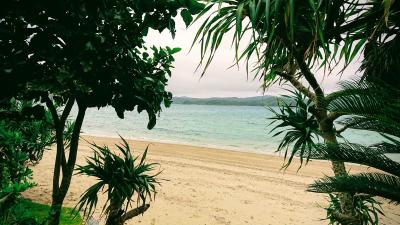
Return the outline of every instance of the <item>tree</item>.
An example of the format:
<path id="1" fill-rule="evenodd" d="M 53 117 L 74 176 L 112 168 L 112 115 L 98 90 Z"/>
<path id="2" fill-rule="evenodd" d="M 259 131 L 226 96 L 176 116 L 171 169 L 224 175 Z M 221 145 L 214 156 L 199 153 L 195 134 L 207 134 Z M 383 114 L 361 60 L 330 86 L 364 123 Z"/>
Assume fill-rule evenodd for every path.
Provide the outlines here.
<path id="1" fill-rule="evenodd" d="M 89 216 L 93 213 L 96 207 L 98 198 L 98 193 L 106 188 L 107 201 L 103 207 L 102 213 L 106 214 L 106 225 L 122 225 L 128 220 L 145 212 L 150 206 L 147 202 L 156 196 L 156 187 L 159 183 L 157 177 L 160 172 L 153 174 L 149 174 L 157 164 L 145 162 L 148 148 L 147 147 L 141 157 L 134 157 L 128 143 L 121 137 L 123 144 L 116 145 L 117 149 L 121 156 L 114 153 L 106 146 L 101 147 L 93 143 L 92 147 L 94 150 L 94 156 L 87 159 L 87 165 L 77 167 L 78 174 L 83 174 L 97 178 L 98 182 L 85 191 L 76 207 L 77 210 L 84 210 L 84 215 Z M 137 207 L 128 211 L 128 207 L 132 205 L 136 201 Z"/>
<path id="2" fill-rule="evenodd" d="M 395 36 L 392 40 L 381 45 L 372 46 L 366 51 L 363 64 L 364 70 L 363 80 L 358 80 L 351 82 L 342 82 L 342 90 L 337 93 L 331 104 L 337 111 L 345 112 L 350 116 L 338 122 L 342 125 L 341 131 L 348 129 L 375 131 L 383 136 L 384 141 L 370 146 L 365 146 L 349 142 L 334 146 L 322 145 L 317 145 L 316 150 L 311 155 L 311 157 L 322 159 L 331 159 L 360 164 L 375 168 L 385 172 L 362 173 L 344 177 L 327 177 L 317 181 L 309 187 L 309 191 L 318 192 L 335 192 L 342 191 L 380 196 L 388 199 L 397 204 L 400 204 L 400 163 L 396 162 L 386 155 L 390 153 L 400 153 L 400 87 L 398 82 L 394 82 L 399 78 L 400 67 L 397 56 L 400 49 L 400 36 Z"/>
<path id="3" fill-rule="evenodd" d="M 2 5 L 0 20 L 1 37 L 0 42 L 0 76 L 1 100 L 11 98 L 33 100 L 44 103 L 51 113 L 55 129 L 57 147 L 53 181 L 52 202 L 49 225 L 59 224 L 61 206 L 69 188 L 77 156 L 79 136 L 87 108 L 112 106 L 120 118 L 124 118 L 124 112 L 136 110 L 139 112 L 146 111 L 149 117 L 148 129 L 152 128 L 156 122 L 156 116 L 161 110 L 161 104 L 170 105 L 172 94 L 165 89 L 171 71 L 173 56 L 179 49 L 151 47 L 151 51 L 145 47 L 143 38 L 147 35 L 148 29 L 164 30 L 168 29 L 174 34 L 174 18 L 180 10 L 185 22 L 191 22 L 191 15 L 199 12 L 204 6 L 193 0 L 161 0 L 123 1 L 119 0 L 105 1 L 77 1 L 73 0 L 63 1 L 18 1 L 14 0 Z M 75 103 L 79 109 L 73 124 L 71 139 L 68 145 L 64 145 L 65 139 L 63 134 L 71 109 Z M 61 107 L 62 111 L 57 111 L 55 107 Z"/>
<path id="4" fill-rule="evenodd" d="M 202 63 L 205 71 L 210 64 L 225 34 L 232 30 L 234 34 L 232 42 L 236 50 L 236 60 L 245 60 L 248 67 L 253 57 L 257 58 L 253 71 L 263 82 L 264 89 L 275 82 L 289 83 L 304 95 L 312 101 L 312 107 L 308 108 L 317 121 L 319 132 L 326 144 L 337 144 L 336 130 L 334 128 L 334 121 L 345 114 L 340 112 L 332 111 L 327 107 L 334 97 L 334 93 L 326 94 L 317 80 L 314 71 L 318 67 L 330 72 L 333 67 L 342 65 L 342 70 L 346 68 L 364 47 L 370 45 L 379 45 L 388 41 L 399 32 L 399 17 L 400 5 L 399 1 L 380 1 L 376 0 L 366 1 L 321 1 L 243 0 L 213 0 L 199 16 L 203 16 L 208 11 L 212 10 L 214 5 L 218 5 L 217 9 L 204 21 L 196 35 L 194 43 L 199 40 L 201 47 Z M 338 219 L 343 224 L 359 224 L 360 222 L 354 210 L 352 195 L 348 193 L 339 193 L 341 212 L 337 214 Z M 335 176 L 347 176 L 344 162 L 332 160 L 332 166 Z M 244 39 L 248 33 L 251 39 L 242 51 L 239 45 Z M 292 143 L 305 136 L 298 136 Z"/>

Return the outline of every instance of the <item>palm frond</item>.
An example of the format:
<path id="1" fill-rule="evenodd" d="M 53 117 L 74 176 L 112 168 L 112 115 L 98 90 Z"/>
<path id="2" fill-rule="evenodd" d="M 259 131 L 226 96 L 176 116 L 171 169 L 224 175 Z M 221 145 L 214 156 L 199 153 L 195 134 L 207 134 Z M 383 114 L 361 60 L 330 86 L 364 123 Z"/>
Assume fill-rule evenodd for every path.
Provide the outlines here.
<path id="1" fill-rule="evenodd" d="M 344 176 L 328 177 L 320 179 L 316 181 L 308 187 L 307 191 L 322 193 L 340 192 L 355 193 L 363 193 L 375 196 L 380 196 L 388 199 L 392 201 L 393 203 L 398 204 L 400 203 L 400 177 L 379 173 L 362 173 L 360 174 Z"/>
<path id="2" fill-rule="evenodd" d="M 340 124 L 349 128 L 360 130 L 366 130 L 381 133 L 383 133 L 395 136 L 400 136 L 400 125 L 399 121 L 393 119 L 383 115 L 379 115 L 376 113 L 377 115 L 373 115 L 359 116 L 355 115 L 347 118 L 345 118 L 340 121 L 338 121 L 338 124 Z"/>
<path id="3" fill-rule="evenodd" d="M 268 85 L 281 77 L 275 72 L 284 72 L 286 64 L 292 60 L 294 53 L 302 55 L 310 68 L 317 65 L 326 69 L 330 69 L 340 61 L 344 61 L 344 68 L 352 62 L 359 52 L 363 50 L 368 39 L 378 33 L 396 31 L 393 27 L 382 26 L 383 6 L 380 1 L 372 1 L 365 5 L 355 0 L 350 3 L 343 1 L 293 1 L 271 0 L 203 0 L 210 5 L 206 8 L 207 13 L 201 13 L 198 18 L 208 16 L 201 25 L 192 44 L 199 43 L 201 50 L 201 61 L 199 66 L 203 65 L 203 75 L 212 61 L 222 41 L 227 34 L 233 34 L 232 43 L 234 47 L 236 64 L 241 60 L 245 60 L 247 65 L 256 57 L 255 63 L 252 71 L 264 81 L 264 85 Z M 398 12 L 394 8 L 387 11 L 390 18 Z M 373 29 L 373 27 L 383 27 L 386 29 Z"/>
<path id="4" fill-rule="evenodd" d="M 341 144 L 334 145 L 320 144 L 316 145 L 314 150 L 309 157 L 315 159 L 328 160 L 348 162 L 372 167 L 386 172 L 400 177 L 400 163 L 394 161 L 389 158 L 384 154 L 389 153 L 387 152 L 383 152 L 381 148 L 373 147 L 367 147 L 359 144 L 349 143 L 339 143 Z M 390 149 L 389 152 L 392 152 Z"/>
<path id="5" fill-rule="evenodd" d="M 383 142 L 373 145 L 373 147 L 376 147 L 379 152 L 392 153 L 400 153 L 400 143 L 396 143 L 394 144 L 387 142 Z"/>
<path id="6" fill-rule="evenodd" d="M 397 115 L 400 110 L 400 92 L 381 83 L 374 83 L 364 80 L 357 79 L 355 80 L 339 82 L 342 90 L 334 93 L 328 96 L 328 110 L 349 116 L 338 122 L 338 123 L 349 128 L 379 132 L 396 136 L 400 136 L 400 119 Z"/>
<path id="7" fill-rule="evenodd" d="M 287 103 L 282 100 L 278 100 L 278 111 L 269 106 L 269 109 L 275 116 L 269 119 L 273 121 L 268 125 L 272 125 L 278 123 L 275 127 L 271 129 L 270 133 L 276 132 L 272 135 L 275 136 L 284 135 L 281 142 L 278 147 L 277 151 L 285 151 L 284 156 L 285 160 L 288 159 L 284 167 L 288 167 L 291 163 L 295 155 L 300 157 L 301 166 L 305 158 L 307 163 L 315 145 L 315 142 L 318 138 L 318 125 L 316 120 L 310 112 L 309 114 L 309 110 L 312 105 L 311 101 L 299 92 L 292 92 L 294 103 Z"/>

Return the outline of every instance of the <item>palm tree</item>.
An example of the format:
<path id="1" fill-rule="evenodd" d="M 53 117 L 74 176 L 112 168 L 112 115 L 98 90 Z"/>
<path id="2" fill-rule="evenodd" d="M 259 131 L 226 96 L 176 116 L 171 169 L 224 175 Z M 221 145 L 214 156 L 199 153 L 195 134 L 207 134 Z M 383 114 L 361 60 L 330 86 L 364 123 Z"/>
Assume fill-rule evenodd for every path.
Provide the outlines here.
<path id="1" fill-rule="evenodd" d="M 308 188 L 309 191 L 326 193 L 331 192 L 343 192 L 362 193 L 380 196 L 388 199 L 395 203 L 400 204 L 400 164 L 387 156 L 387 154 L 394 153 L 400 153 L 400 91 L 386 86 L 384 88 L 365 82 L 346 82 L 344 92 L 336 97 L 332 103 L 332 107 L 336 107 L 338 110 L 352 112 L 352 116 L 340 121 L 343 126 L 342 130 L 350 128 L 360 130 L 367 130 L 380 133 L 385 139 L 383 142 L 368 146 L 351 143 L 343 143 L 331 146 L 323 144 L 315 146 L 315 152 L 311 152 L 311 157 L 319 159 L 327 159 L 355 163 L 378 169 L 386 173 L 378 172 L 364 173 L 348 176 L 328 177 L 318 180 Z"/>
<path id="2" fill-rule="evenodd" d="M 400 61 L 398 54 L 400 47 L 400 38 L 397 34 L 389 41 L 379 45 L 372 43 L 365 52 L 365 58 L 362 66 L 364 73 L 361 81 L 351 82 L 342 82 L 342 90 L 336 93 L 329 107 L 336 111 L 351 115 L 339 123 L 343 126 L 341 132 L 349 128 L 359 130 L 366 130 L 380 133 L 385 140 L 370 146 L 364 146 L 352 143 L 341 144 L 332 146 L 324 145 L 318 145 L 311 157 L 322 159 L 330 159 L 366 165 L 380 170 L 384 172 L 365 173 L 342 177 L 327 177 L 317 181 L 309 187 L 309 191 L 320 192 L 335 192 L 342 191 L 380 196 L 388 199 L 397 204 L 400 204 L 400 164 L 386 155 L 392 153 L 400 153 L 400 87 L 399 83 Z"/>
<path id="3" fill-rule="evenodd" d="M 97 178 L 98 182 L 93 185 L 85 191 L 75 209 L 78 211 L 83 211 L 84 216 L 89 217 L 93 214 L 97 204 L 99 192 L 105 189 L 104 193 L 107 193 L 107 200 L 103 207 L 102 214 L 106 214 L 106 225 L 122 225 L 128 220 L 145 212 L 150 206 L 147 202 L 155 197 L 156 191 L 156 187 L 159 183 L 157 176 L 160 172 L 151 175 L 149 174 L 157 164 L 153 163 L 146 163 L 145 161 L 147 154 L 147 147 L 141 157 L 133 157 L 129 144 L 121 137 L 123 144 L 116 146 L 121 156 L 114 153 L 106 146 L 101 147 L 93 143 L 92 146 L 95 155 L 87 159 L 87 165 L 77 167 L 78 173 Z M 135 200 L 137 207 L 128 211 L 128 209 Z"/>
<path id="4" fill-rule="evenodd" d="M 366 130 L 380 133 L 387 140 L 370 146 L 365 146 L 345 140 L 335 144 L 319 143 L 321 138 L 319 128 L 315 126 L 316 120 L 310 112 L 313 106 L 305 96 L 298 92 L 293 92 L 292 105 L 280 100 L 278 110 L 271 108 L 270 110 L 274 113 L 274 117 L 270 118 L 275 126 L 272 130 L 275 136 L 283 134 L 283 139 L 277 150 L 285 150 L 285 159 L 289 158 L 284 166 L 287 167 L 295 156 L 299 156 L 302 163 L 305 158 L 307 163 L 310 159 L 330 160 L 360 164 L 375 168 L 383 172 L 375 172 L 338 176 L 324 177 L 308 187 L 308 191 L 323 193 L 329 193 L 331 200 L 331 206 L 327 208 L 327 214 L 332 224 L 336 224 L 338 210 L 341 214 L 341 209 L 337 205 L 337 201 L 334 193 L 341 192 L 352 193 L 354 205 L 362 224 L 378 224 L 378 213 L 381 213 L 379 204 L 371 196 L 380 196 L 386 198 L 395 203 L 400 203 L 400 163 L 396 162 L 387 156 L 388 153 L 400 153 L 400 91 L 387 86 L 382 87 L 382 81 L 378 84 L 367 81 L 355 80 L 351 81 L 341 82 L 342 90 L 338 91 L 328 106 L 329 109 L 344 113 L 349 116 L 337 122 L 341 127 L 335 130 L 337 137 L 343 139 L 341 133 L 347 129 Z"/>
<path id="5" fill-rule="evenodd" d="M 225 34 L 233 30 L 234 34 L 232 42 L 236 50 L 235 60 L 245 60 L 248 69 L 253 57 L 257 60 L 252 71 L 262 80 L 264 89 L 275 82 L 289 83 L 309 99 L 313 105 L 311 112 L 317 122 L 320 134 L 326 144 L 338 144 L 333 122 L 344 114 L 340 112 L 332 111 L 327 107 L 333 98 L 335 94 L 326 94 L 317 80 L 313 70 L 318 67 L 330 72 L 333 67 L 343 65 L 343 69 L 350 64 L 367 43 L 381 44 L 386 42 L 399 32 L 400 10 L 400 5 L 399 1 L 375 0 L 364 1 L 358 0 L 345 1 L 341 0 L 330 1 L 258 0 L 211 0 L 209 6 L 197 17 L 208 16 L 200 27 L 195 37 L 194 43 L 199 42 L 201 49 L 201 60 L 204 70 L 203 74 L 210 64 Z M 343 224 L 361 224 L 354 209 L 353 198 L 348 192 L 339 194 L 341 211 L 336 218 Z M 347 176 L 344 162 L 332 160 L 332 166 L 335 176 Z M 242 49 L 240 44 L 250 36 L 249 43 Z M 209 17 L 206 12 L 214 10 Z"/>

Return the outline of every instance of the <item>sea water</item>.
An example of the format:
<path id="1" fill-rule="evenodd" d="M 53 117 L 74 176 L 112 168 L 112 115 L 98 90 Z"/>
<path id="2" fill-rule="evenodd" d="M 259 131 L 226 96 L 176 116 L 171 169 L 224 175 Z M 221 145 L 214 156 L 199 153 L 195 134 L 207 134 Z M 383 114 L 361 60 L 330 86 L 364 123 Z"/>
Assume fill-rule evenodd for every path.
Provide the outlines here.
<path id="1" fill-rule="evenodd" d="M 273 115 L 266 107 L 254 106 L 229 106 L 207 105 L 193 105 L 173 104 L 171 107 L 163 109 L 158 118 L 156 126 L 150 130 L 147 129 L 148 116 L 145 111 L 139 114 L 135 111 L 131 112 L 125 112 L 125 119 L 119 119 L 116 114 L 113 108 L 109 107 L 99 109 L 95 108 L 91 108 L 87 111 L 82 130 L 83 134 L 90 135 L 112 137 L 117 137 L 119 135 L 127 139 L 143 140 L 160 142 L 186 144 L 197 146 L 211 147 L 242 151 L 253 151 L 271 154 L 274 153 L 278 146 L 282 136 L 273 137 L 274 132 L 270 132 L 273 126 L 269 126 Z M 363 144 L 372 144 L 383 140 L 380 135 L 372 132 L 353 130 L 348 130 L 342 134 L 348 141 Z M 77 114 L 75 109 L 73 114 Z"/>

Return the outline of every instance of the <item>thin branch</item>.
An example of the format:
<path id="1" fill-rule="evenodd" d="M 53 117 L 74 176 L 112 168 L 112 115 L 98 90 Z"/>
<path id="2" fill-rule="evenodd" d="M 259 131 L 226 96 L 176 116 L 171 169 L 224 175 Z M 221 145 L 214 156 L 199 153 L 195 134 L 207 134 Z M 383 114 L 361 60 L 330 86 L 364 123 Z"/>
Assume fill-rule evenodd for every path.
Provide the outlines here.
<path id="1" fill-rule="evenodd" d="M 285 73 L 279 72 L 277 72 L 278 75 L 289 82 L 297 89 L 313 101 L 317 100 L 316 99 L 316 95 L 306 87 L 293 76 L 289 75 Z"/>
<path id="2" fill-rule="evenodd" d="M 77 100 L 78 106 L 78 114 L 75 121 L 71 138 L 69 152 L 68 160 L 67 162 L 65 175 L 63 177 L 61 183 L 61 194 L 63 198 L 64 198 L 67 193 L 68 190 L 71 182 L 72 176 L 72 175 L 76 161 L 79 142 L 79 138 L 81 129 L 85 115 L 85 114 L 87 107 L 86 105 L 82 103 Z"/>
<path id="3" fill-rule="evenodd" d="M 69 98 L 63 111 L 60 120 L 60 122 L 63 128 L 63 132 L 64 132 L 65 126 L 66 121 L 68 117 L 75 102 L 75 98 Z M 65 149 L 66 147 L 64 145 L 64 152 L 62 155 L 61 163 L 62 169 L 63 174 L 65 174 L 67 164 L 65 154 Z"/>
<path id="4" fill-rule="evenodd" d="M 63 112 L 61 116 L 60 120 L 62 124 L 66 124 L 65 123 L 71 111 L 72 107 L 73 106 L 75 102 L 75 98 L 69 98 L 67 102 Z"/>
<path id="5" fill-rule="evenodd" d="M 9 202 L 10 202 L 14 199 L 12 198 L 14 193 L 10 193 L 8 194 L 2 198 L 0 198 L 0 209 L 3 210 L 4 210 L 5 206 L 6 208 L 8 204 L 9 206 Z"/>
<path id="6" fill-rule="evenodd" d="M 79 108 L 78 112 L 73 129 L 72 135 L 70 143 L 70 153 L 68 159 L 68 164 L 67 162 L 68 167 L 72 167 L 75 165 L 76 157 L 76 152 L 78 147 L 79 141 L 79 137 L 84 118 L 87 107 L 85 106 L 79 106 L 79 104 L 78 103 Z"/>
<path id="7" fill-rule="evenodd" d="M 324 93 L 321 87 L 318 83 L 314 75 L 310 70 L 304 59 L 304 56 L 296 50 L 288 38 L 284 36 L 283 38 L 282 36 L 282 41 L 288 50 L 291 51 L 297 63 L 302 74 L 314 91 L 316 96 L 314 99 L 317 106 L 318 107 L 319 107 L 323 106 L 324 102 Z"/>
<path id="8" fill-rule="evenodd" d="M 125 213 L 122 217 L 122 221 L 124 222 L 132 218 L 144 213 L 150 206 L 149 204 L 146 204 L 131 210 Z"/>
<path id="9" fill-rule="evenodd" d="M 43 100 L 45 101 L 46 105 L 48 108 L 53 118 L 54 124 L 55 122 L 56 130 L 60 125 L 60 119 L 57 113 L 57 111 L 53 103 L 48 96 L 46 92 L 46 95 L 42 95 Z"/>
<path id="10" fill-rule="evenodd" d="M 42 96 L 52 116 L 54 122 L 56 133 L 56 141 L 57 145 L 56 158 L 53 171 L 53 196 L 57 196 L 58 195 L 60 190 L 59 183 L 60 178 L 61 162 L 63 157 L 65 158 L 64 148 L 63 137 L 63 127 L 58 116 L 57 111 L 53 103 L 50 99 L 47 93 L 46 94 Z"/>

